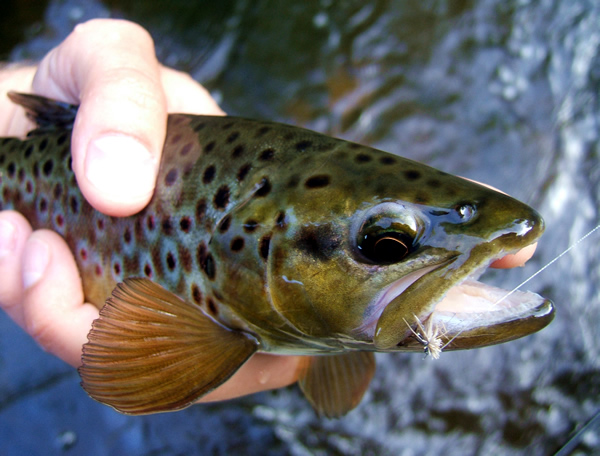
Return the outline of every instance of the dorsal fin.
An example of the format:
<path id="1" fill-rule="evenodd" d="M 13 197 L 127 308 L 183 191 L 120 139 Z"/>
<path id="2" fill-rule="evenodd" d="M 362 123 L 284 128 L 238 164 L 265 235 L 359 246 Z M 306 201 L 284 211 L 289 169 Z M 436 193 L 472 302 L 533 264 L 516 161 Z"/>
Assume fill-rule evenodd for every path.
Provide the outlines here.
<path id="1" fill-rule="evenodd" d="M 36 123 L 38 128 L 28 133 L 28 136 L 34 135 L 59 129 L 71 129 L 73 125 L 78 107 L 79 106 L 53 100 L 37 95 L 12 92 L 8 92 L 7 96 L 9 97 L 11 101 L 23 107 L 26 111 L 27 117 Z"/>

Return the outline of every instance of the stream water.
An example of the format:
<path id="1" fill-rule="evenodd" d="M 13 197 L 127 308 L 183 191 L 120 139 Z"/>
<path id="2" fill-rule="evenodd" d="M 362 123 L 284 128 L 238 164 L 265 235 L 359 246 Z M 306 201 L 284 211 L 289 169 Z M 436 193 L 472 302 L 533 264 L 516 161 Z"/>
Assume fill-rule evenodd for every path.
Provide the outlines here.
<path id="1" fill-rule="evenodd" d="M 499 188 L 539 209 L 548 225 L 535 257 L 522 269 L 489 273 L 486 281 L 511 289 L 598 223 L 600 190 L 599 139 L 600 105 L 600 3 L 591 0 L 375 1 L 304 1 L 244 0 L 211 2 L 167 1 L 54 1 L 9 3 L 0 26 L 0 53 L 9 60 L 39 59 L 68 34 L 75 24 L 93 17 L 124 17 L 142 24 L 153 33 L 161 62 L 186 71 L 205 84 L 230 114 L 284 121 L 387 150 Z M 0 318 L 0 454 L 172 455 L 193 454 L 331 455 L 545 455 L 557 450 L 571 434 L 600 409 L 600 239 L 597 233 L 525 286 L 555 301 L 557 319 L 540 333 L 508 344 L 467 352 L 444 353 L 437 361 L 410 354 L 380 355 L 375 379 L 360 407 L 340 420 L 318 419 L 295 387 L 224 403 L 198 406 L 178 413 L 144 417 L 125 417 L 88 399 L 79 386 L 76 372 L 42 352 L 2 314 Z M 574 454 L 599 454 L 600 429 L 587 431 Z"/>

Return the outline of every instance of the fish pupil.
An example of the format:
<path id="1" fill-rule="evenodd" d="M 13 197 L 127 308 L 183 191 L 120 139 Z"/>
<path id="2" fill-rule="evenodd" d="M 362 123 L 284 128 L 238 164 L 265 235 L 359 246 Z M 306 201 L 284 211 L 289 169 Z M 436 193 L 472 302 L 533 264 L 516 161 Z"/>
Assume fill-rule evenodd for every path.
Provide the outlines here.
<path id="1" fill-rule="evenodd" d="M 358 247 L 363 255 L 369 260 L 377 264 L 392 264 L 397 263 L 406 257 L 410 252 L 412 244 L 412 240 L 405 233 L 391 232 L 382 232 L 374 234 L 365 234 L 363 240 Z"/>

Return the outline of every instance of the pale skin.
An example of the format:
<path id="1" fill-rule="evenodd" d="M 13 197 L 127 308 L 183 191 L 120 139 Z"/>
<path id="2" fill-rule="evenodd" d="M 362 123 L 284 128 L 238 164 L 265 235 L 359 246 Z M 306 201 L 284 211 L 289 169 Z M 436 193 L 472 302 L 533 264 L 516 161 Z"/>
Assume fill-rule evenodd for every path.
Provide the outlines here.
<path id="1" fill-rule="evenodd" d="M 151 198 L 166 131 L 166 115 L 170 112 L 216 115 L 225 115 L 205 89 L 185 74 L 163 66 L 157 61 L 151 36 L 138 25 L 126 21 L 102 19 L 81 24 L 37 65 L 0 70 L 0 136 L 23 136 L 32 126 L 22 110 L 10 102 L 5 94 L 9 90 L 33 93 L 80 105 L 73 133 L 72 145 L 73 167 L 82 193 L 97 210 L 113 216 L 129 216 L 141 210 Z M 0 307 L 47 351 L 75 367 L 80 366 L 81 350 L 94 319 L 98 318 L 98 308 L 84 301 L 80 277 L 72 254 L 60 235 L 47 230 L 33 230 L 24 217 L 13 211 L 1 211 L 0 217 Z M 288 385 L 296 381 L 300 357 L 257 354 L 227 382 L 204 397 L 202 401 L 222 400 Z M 495 262 L 494 267 L 508 268 L 522 265 L 533 255 L 535 245 Z"/>

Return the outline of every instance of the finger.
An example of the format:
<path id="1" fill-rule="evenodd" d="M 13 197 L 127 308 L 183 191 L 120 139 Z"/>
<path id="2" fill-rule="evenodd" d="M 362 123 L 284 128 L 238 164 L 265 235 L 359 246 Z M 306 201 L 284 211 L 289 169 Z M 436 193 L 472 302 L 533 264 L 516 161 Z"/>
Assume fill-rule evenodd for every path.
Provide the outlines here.
<path id="1" fill-rule="evenodd" d="M 27 240 L 32 231 L 31 227 L 25 218 L 17 212 L 11 211 L 2 211 L 0 214 L 0 277 L 2 277 L 0 289 L 0 307 L 20 326 L 24 325 L 23 315 L 21 303 L 23 291 L 21 274 L 22 258 L 22 253 Z"/>
<path id="2" fill-rule="evenodd" d="M 83 344 L 87 342 L 87 335 L 94 319 L 98 317 L 98 309 L 90 304 L 85 304 L 79 273 L 73 257 L 67 245 L 57 233 L 46 230 L 38 230 L 31 235 L 24 248 L 22 269 L 24 290 L 23 297 L 23 312 L 24 328 L 44 349 L 76 367 L 81 364 L 81 353 Z"/>
<path id="3" fill-rule="evenodd" d="M 76 27 L 63 43 L 48 54 L 41 63 L 33 84 L 35 91 L 45 96 L 75 103 L 81 101 L 73 132 L 72 150 L 74 171 L 83 194 L 95 208 L 110 215 L 121 216 L 134 214 L 145 206 L 152 195 L 166 131 L 166 103 L 152 39 L 142 27 L 127 21 L 117 20 L 93 20 Z"/>
<path id="4" fill-rule="evenodd" d="M 174 112 L 207 115 L 224 115 L 224 113 L 206 89 L 194 80 L 188 74 L 165 67 L 161 67 L 161 79 L 168 102 L 168 112 Z"/>
<path id="5" fill-rule="evenodd" d="M 224 400 L 258 392 L 287 386 L 297 381 L 299 363 L 302 357 L 296 356 L 280 356 L 264 354 L 258 354 L 254 356 L 245 364 L 225 383 L 213 391 L 202 398 L 199 402 L 207 402 Z"/>
<path id="6" fill-rule="evenodd" d="M 510 268 L 522 266 L 532 257 L 537 247 L 537 242 L 524 248 L 518 252 L 514 254 L 510 254 L 492 263 L 490 267 L 497 268 Z"/>

